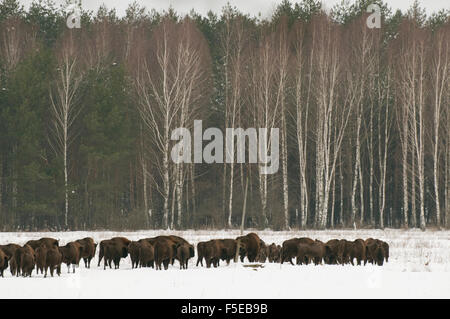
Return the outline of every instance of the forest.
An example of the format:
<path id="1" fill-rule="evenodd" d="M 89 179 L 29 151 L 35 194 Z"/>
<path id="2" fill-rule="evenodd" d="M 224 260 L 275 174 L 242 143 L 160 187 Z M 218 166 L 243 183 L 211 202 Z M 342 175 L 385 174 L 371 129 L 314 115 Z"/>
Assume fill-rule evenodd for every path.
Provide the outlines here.
<path id="1" fill-rule="evenodd" d="M 227 5 L 218 13 L 180 15 L 172 8 L 159 12 L 132 2 L 122 17 L 114 9 L 101 6 L 97 12 L 76 8 L 80 18 L 80 27 L 68 28 L 69 5 L 58 7 L 50 0 L 35 0 L 27 10 L 16 0 L 0 0 L 0 231 L 182 229 L 267 228 L 271 229 L 398 228 L 450 228 L 450 11 L 426 12 L 417 1 L 405 12 L 394 10 L 381 0 L 344 1 L 329 10 L 323 9 L 320 0 L 282 1 L 268 18 L 241 13 L 239 8 Z M 171 131 L 179 127 L 193 129 L 194 120 L 202 120 L 203 128 L 279 128 L 279 171 L 274 174 L 263 174 L 259 163 L 175 163 L 169 158 L 172 147 Z M 381 10 L 381 27 L 368 28 L 369 4 L 376 4 Z"/>

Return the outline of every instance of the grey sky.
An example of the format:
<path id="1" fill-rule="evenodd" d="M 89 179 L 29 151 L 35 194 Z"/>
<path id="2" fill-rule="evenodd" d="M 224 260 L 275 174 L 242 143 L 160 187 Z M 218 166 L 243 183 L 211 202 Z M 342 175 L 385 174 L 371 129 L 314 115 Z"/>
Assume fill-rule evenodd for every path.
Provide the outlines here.
<path id="1" fill-rule="evenodd" d="M 210 10 L 216 12 L 220 12 L 223 6 L 228 2 L 233 6 L 236 6 L 240 11 L 256 15 L 259 13 L 264 17 L 270 16 L 277 4 L 283 0 L 188 0 L 136 0 L 140 4 L 148 9 L 154 8 L 158 11 L 168 9 L 170 5 L 179 13 L 188 13 L 193 7 L 197 13 L 204 14 Z M 115 7 L 119 16 L 123 15 L 128 5 L 134 1 L 134 0 L 82 0 L 82 6 L 86 9 L 96 11 L 101 4 L 104 2 L 109 9 Z M 426 9 L 428 14 L 443 9 L 450 9 L 450 0 L 423 0 L 419 2 Z M 388 5 L 395 10 L 398 8 L 405 12 L 415 0 L 387 0 Z M 335 4 L 341 2 L 341 0 L 321 0 L 325 8 L 330 8 Z M 20 2 L 27 8 L 32 2 L 32 0 L 21 0 Z M 53 0 L 58 5 L 65 3 L 65 0 Z M 295 3 L 295 0 L 290 1 Z"/>

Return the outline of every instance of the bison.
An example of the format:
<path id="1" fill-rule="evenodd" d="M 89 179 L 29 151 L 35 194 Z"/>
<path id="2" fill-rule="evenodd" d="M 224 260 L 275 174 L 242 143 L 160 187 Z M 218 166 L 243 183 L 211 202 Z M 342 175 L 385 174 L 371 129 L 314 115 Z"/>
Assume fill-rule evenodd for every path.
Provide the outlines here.
<path id="1" fill-rule="evenodd" d="M 248 235 L 242 236 L 236 238 L 236 241 L 239 242 L 239 249 L 241 262 L 243 262 L 245 257 L 247 257 L 250 263 L 251 262 L 255 262 L 257 257 L 258 256 L 261 245 L 261 240 L 257 234 L 253 233 L 249 233 Z"/>
<path id="2" fill-rule="evenodd" d="M 90 268 L 90 264 L 95 255 L 97 245 L 91 237 L 88 237 L 74 241 L 81 245 L 82 249 L 80 253 L 80 258 L 82 258 L 84 262 L 86 268 Z"/>
<path id="3" fill-rule="evenodd" d="M 177 258 L 180 263 L 180 269 L 187 269 L 188 267 L 188 261 L 191 257 L 191 251 L 193 248 L 193 246 L 185 243 L 181 244 L 180 243 L 177 247 Z"/>
<path id="4" fill-rule="evenodd" d="M 139 259 L 139 265 L 142 267 L 154 267 L 154 248 L 149 242 L 145 241 L 139 241 L 139 253 L 138 251 Z"/>
<path id="5" fill-rule="evenodd" d="M 58 247 L 62 255 L 62 262 L 66 264 L 68 268 L 68 272 L 70 272 L 70 265 L 72 265 L 73 273 L 75 273 L 75 265 L 79 265 L 79 261 L 80 261 L 83 248 L 78 242 L 69 242 L 69 243 L 62 247 Z"/>
<path id="6" fill-rule="evenodd" d="M 118 250 L 120 250 L 121 254 L 121 258 L 126 258 L 128 255 L 128 245 L 129 245 L 131 241 L 124 237 L 115 237 L 113 238 L 108 240 L 104 240 L 100 242 L 100 244 L 98 265 L 99 267 L 102 259 L 103 259 L 104 253 L 104 248 L 107 243 L 114 243 Z"/>
<path id="7" fill-rule="evenodd" d="M 16 275 L 19 276 L 20 274 L 25 277 L 29 276 L 30 278 L 35 265 L 35 251 L 30 245 L 26 244 L 23 246 L 16 250 L 14 254 L 14 262 L 17 268 Z"/>
<path id="8" fill-rule="evenodd" d="M 53 278 L 54 271 L 56 270 L 57 275 L 60 276 L 61 272 L 62 255 L 58 247 L 53 247 L 47 250 L 45 268 L 45 273 L 44 277 L 47 277 L 47 273 L 48 269 L 50 269 L 50 273 Z"/>
<path id="9" fill-rule="evenodd" d="M 36 254 L 36 272 L 38 275 L 40 270 L 41 274 L 44 274 L 44 271 L 46 268 L 47 248 L 44 244 L 42 244 L 35 250 Z"/>
<path id="10" fill-rule="evenodd" d="M 8 260 L 8 261 L 13 257 L 15 250 L 21 247 L 21 246 L 16 244 L 10 243 L 12 244 L 0 245 L 0 248 L 4 253 L 7 256 Z"/>
<path id="11" fill-rule="evenodd" d="M 160 270 L 163 268 L 160 266 L 164 265 L 164 269 L 166 270 L 168 269 L 168 265 L 172 262 L 175 257 L 177 244 L 172 240 L 168 238 L 162 238 L 155 240 L 154 249 L 154 257 L 156 266 L 156 270 Z"/>
<path id="12" fill-rule="evenodd" d="M 0 248 L 0 276 L 3 277 L 4 277 L 4 271 L 8 266 L 8 258 L 6 254 Z"/>
<path id="13" fill-rule="evenodd" d="M 284 241 L 282 245 L 281 254 L 281 264 L 283 264 L 283 262 L 288 261 L 293 265 L 292 258 L 297 257 L 298 255 L 298 245 L 301 244 L 309 244 L 314 243 L 314 240 L 313 240 L 309 238 L 301 237 L 303 238 L 294 238 Z"/>

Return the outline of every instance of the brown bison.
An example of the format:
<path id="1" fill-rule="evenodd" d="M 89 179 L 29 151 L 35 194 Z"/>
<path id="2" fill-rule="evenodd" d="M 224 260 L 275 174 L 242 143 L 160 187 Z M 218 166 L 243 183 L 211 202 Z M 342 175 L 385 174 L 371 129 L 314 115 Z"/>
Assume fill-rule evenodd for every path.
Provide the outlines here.
<path id="1" fill-rule="evenodd" d="M 45 266 L 45 273 L 44 277 L 47 277 L 47 273 L 48 269 L 50 269 L 50 273 L 53 278 L 54 271 L 56 270 L 57 275 L 60 276 L 61 272 L 62 255 L 58 247 L 53 247 L 47 250 Z"/>
<path id="2" fill-rule="evenodd" d="M 6 254 L 0 248 L 0 276 L 3 277 L 4 277 L 4 271 L 8 266 L 8 258 Z"/>
<path id="3" fill-rule="evenodd" d="M 206 264 L 206 267 L 209 268 L 213 265 L 213 267 L 218 267 L 221 255 L 222 249 L 222 244 L 220 240 L 214 239 L 204 243 L 204 247 L 203 256 L 205 260 Z"/>
<path id="4" fill-rule="evenodd" d="M 164 269 L 167 270 L 169 265 L 175 257 L 176 253 L 177 242 L 176 244 L 172 239 L 162 237 L 155 240 L 154 249 L 154 257 L 156 266 L 156 270 L 162 270 L 162 265 L 164 265 Z"/>
<path id="5" fill-rule="evenodd" d="M 40 270 L 41 274 L 44 274 L 44 270 L 46 269 L 46 265 L 47 251 L 48 251 L 47 247 L 43 244 L 42 244 L 35 250 L 36 260 L 36 272 L 38 275 Z"/>
<path id="6" fill-rule="evenodd" d="M 191 257 L 192 256 L 191 251 L 193 250 L 193 246 L 189 244 L 183 243 L 184 244 L 179 244 L 177 247 L 177 258 L 180 263 L 180 269 L 188 269 L 188 261 Z"/>
<path id="7" fill-rule="evenodd" d="M 193 246 L 186 240 L 183 238 L 178 236 L 172 235 L 168 235 L 170 236 L 164 236 L 167 238 L 178 245 L 187 245 L 193 247 L 189 249 L 189 258 L 191 258 L 195 255 Z M 171 261 L 172 266 L 176 258 L 178 261 L 178 256 L 175 250 L 173 257 Z"/>
<path id="8" fill-rule="evenodd" d="M 309 244 L 314 243 L 314 240 L 313 240 L 309 238 L 301 237 L 303 238 L 294 238 L 284 241 L 282 245 L 281 252 L 281 264 L 283 264 L 283 262 L 288 261 L 293 265 L 294 265 L 291 259 L 298 256 L 298 245 L 301 244 Z"/>
<path id="9" fill-rule="evenodd" d="M 388 262 L 389 256 L 389 244 L 386 242 L 380 240 L 382 246 L 384 251 L 384 257 L 386 262 Z"/>
<path id="10" fill-rule="evenodd" d="M 69 243 L 62 247 L 58 247 L 62 255 L 62 263 L 66 264 L 68 268 L 68 272 L 70 272 L 70 265 L 72 265 L 73 273 L 75 273 L 75 265 L 79 265 L 79 261 L 80 261 L 83 248 L 78 242 L 69 242 Z"/>
<path id="11" fill-rule="evenodd" d="M 138 262 L 141 267 L 150 267 L 154 268 L 154 248 L 149 242 L 145 241 L 140 241 L 139 244 L 139 250 L 138 254 L 139 258 Z"/>
<path id="12" fill-rule="evenodd" d="M 84 262 L 86 268 L 90 268 L 90 264 L 95 255 L 97 245 L 91 237 L 88 237 L 74 241 L 80 244 L 82 248 L 80 258 L 82 258 Z"/>
<path id="13" fill-rule="evenodd" d="M 237 241 L 233 239 L 221 239 L 220 242 L 220 248 L 221 252 L 220 255 L 220 259 L 227 262 L 227 266 L 231 262 L 229 261 L 234 260 L 236 252 L 237 246 Z"/>
<path id="14" fill-rule="evenodd" d="M 370 239 L 366 239 L 365 243 L 366 247 L 366 258 L 367 262 L 374 264 L 374 263 L 380 266 L 382 266 L 384 262 L 385 258 L 387 261 L 389 257 L 389 248 L 388 244 L 383 241 L 377 239 L 369 238 Z"/>
<path id="15" fill-rule="evenodd" d="M 262 239 L 258 255 L 256 259 L 257 261 L 261 263 L 265 263 L 268 256 L 268 247 Z"/>
<path id="16" fill-rule="evenodd" d="M 305 263 L 306 265 L 312 262 L 316 265 L 321 264 L 323 259 L 325 255 L 325 244 L 318 240 L 311 243 L 299 243 L 297 251 L 297 264 L 301 264 Z"/>
<path id="17" fill-rule="evenodd" d="M 2 250 L 9 260 L 13 257 L 15 250 L 21 247 L 20 245 L 14 244 L 10 243 L 12 244 L 0 245 L 0 249 Z"/>
<path id="18" fill-rule="evenodd" d="M 29 276 L 30 278 L 35 265 L 35 253 L 33 249 L 30 245 L 26 244 L 22 247 L 21 247 L 15 251 L 14 256 L 14 263 L 16 264 L 17 268 L 16 275 L 19 276 L 20 274 L 25 277 Z"/>
<path id="19" fill-rule="evenodd" d="M 365 262 L 366 258 L 366 248 L 364 240 L 360 239 L 356 239 L 355 241 L 351 242 L 350 243 L 349 255 L 349 259 L 352 265 L 354 265 L 353 259 L 354 261 L 355 257 L 357 261 L 357 265 L 361 265 L 361 262 Z"/>
<path id="20" fill-rule="evenodd" d="M 187 241 L 183 238 L 178 236 L 172 235 L 163 235 L 155 237 L 142 239 L 147 241 L 151 244 L 152 244 L 156 250 L 156 248 L 155 244 L 159 241 L 164 240 L 168 241 L 172 243 L 170 246 L 173 248 L 172 257 L 170 261 L 170 264 L 174 264 L 175 259 L 177 259 L 178 260 L 176 248 L 179 245 L 186 244 L 192 247 L 190 250 L 190 258 L 194 257 L 195 253 L 194 251 L 194 247 Z M 156 260 L 156 254 L 155 256 L 155 262 Z"/>
<path id="21" fill-rule="evenodd" d="M 268 246 L 268 259 L 270 263 L 276 263 L 280 261 L 280 258 L 281 246 L 274 243 L 272 243 L 272 244 Z"/>
<path id="22" fill-rule="evenodd" d="M 196 267 L 200 263 L 203 268 L 203 261 L 205 254 L 205 246 L 206 242 L 199 242 L 197 245 L 197 258 Z"/>
<path id="23" fill-rule="evenodd" d="M 28 245 L 29 245 L 35 250 L 42 245 L 47 246 L 45 247 L 50 248 L 54 246 L 59 246 L 59 241 L 53 238 L 47 238 L 45 237 L 38 240 L 31 240 L 26 243 Z"/>
<path id="24" fill-rule="evenodd" d="M 121 258 L 126 258 L 128 255 L 128 245 L 129 245 L 131 241 L 124 237 L 115 237 L 113 238 L 108 240 L 104 240 L 100 242 L 98 266 L 100 266 L 100 263 L 104 255 L 104 248 L 106 243 L 115 243 L 116 249 L 121 251 Z"/>
<path id="25" fill-rule="evenodd" d="M 10 271 L 12 275 L 12 276 L 16 276 L 17 272 L 20 272 L 19 269 L 18 265 L 14 256 L 12 256 L 9 261 Z"/>
<path id="26" fill-rule="evenodd" d="M 337 264 L 338 262 L 338 256 L 339 244 L 340 240 L 336 239 L 331 239 L 325 243 L 325 251 L 324 262 L 327 264 Z"/>
<path id="27" fill-rule="evenodd" d="M 245 257 L 247 257 L 250 263 L 251 262 L 255 262 L 257 257 L 258 256 L 261 245 L 261 240 L 256 233 L 250 233 L 248 235 L 242 236 L 236 238 L 236 241 L 239 242 L 239 249 L 241 262 L 243 262 Z"/>
<path id="28" fill-rule="evenodd" d="M 131 241 L 129 245 L 128 246 L 128 253 L 129 253 L 132 264 L 132 269 L 138 267 L 140 259 L 139 254 L 141 243 L 145 243 L 144 242 L 148 244 L 148 242 L 144 241 L 140 242 L 136 241 Z"/>
<path id="29" fill-rule="evenodd" d="M 348 241 L 345 239 L 341 239 L 338 244 L 337 250 L 337 257 L 340 264 L 342 265 L 346 264 L 350 262 L 350 251 L 352 247 L 352 242 Z"/>

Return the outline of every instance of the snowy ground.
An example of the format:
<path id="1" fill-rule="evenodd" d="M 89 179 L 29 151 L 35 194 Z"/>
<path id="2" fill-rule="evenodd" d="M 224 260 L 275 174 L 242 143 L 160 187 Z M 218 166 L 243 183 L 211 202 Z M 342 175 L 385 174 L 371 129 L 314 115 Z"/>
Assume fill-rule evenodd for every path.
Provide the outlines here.
<path id="1" fill-rule="evenodd" d="M 294 237 L 308 237 L 325 241 L 334 238 L 345 238 L 349 240 L 372 237 L 387 241 L 390 246 L 390 262 L 382 266 L 320 265 L 296 266 L 264 263 L 264 268 L 253 269 L 245 266 L 241 263 L 231 263 L 228 267 L 223 261 L 218 269 L 195 267 L 196 257 L 190 260 L 189 270 L 180 270 L 178 261 L 166 271 L 156 271 L 150 268 L 132 269 L 130 259 L 122 259 L 120 270 L 97 268 L 97 257 L 92 261 L 91 269 L 85 269 L 82 260 L 75 274 L 67 272 L 67 268 L 63 264 L 61 277 L 46 278 L 33 272 L 32 278 L 12 277 L 8 268 L 5 272 L 5 278 L 0 278 L 0 298 L 195 298 L 450 298 L 450 231 L 389 230 L 378 230 L 296 231 L 286 232 L 258 231 L 258 235 L 268 244 L 274 242 L 280 245 L 284 240 Z M 48 237 L 60 239 L 60 245 L 76 239 L 91 236 L 96 242 L 116 236 L 125 236 L 131 240 L 165 234 L 173 234 L 181 236 L 193 244 L 214 238 L 234 238 L 239 235 L 239 231 L 158 231 L 114 232 L 105 231 L 101 232 L 29 233 L 0 233 L 0 244 L 13 243 L 24 244 L 27 240 Z"/>

